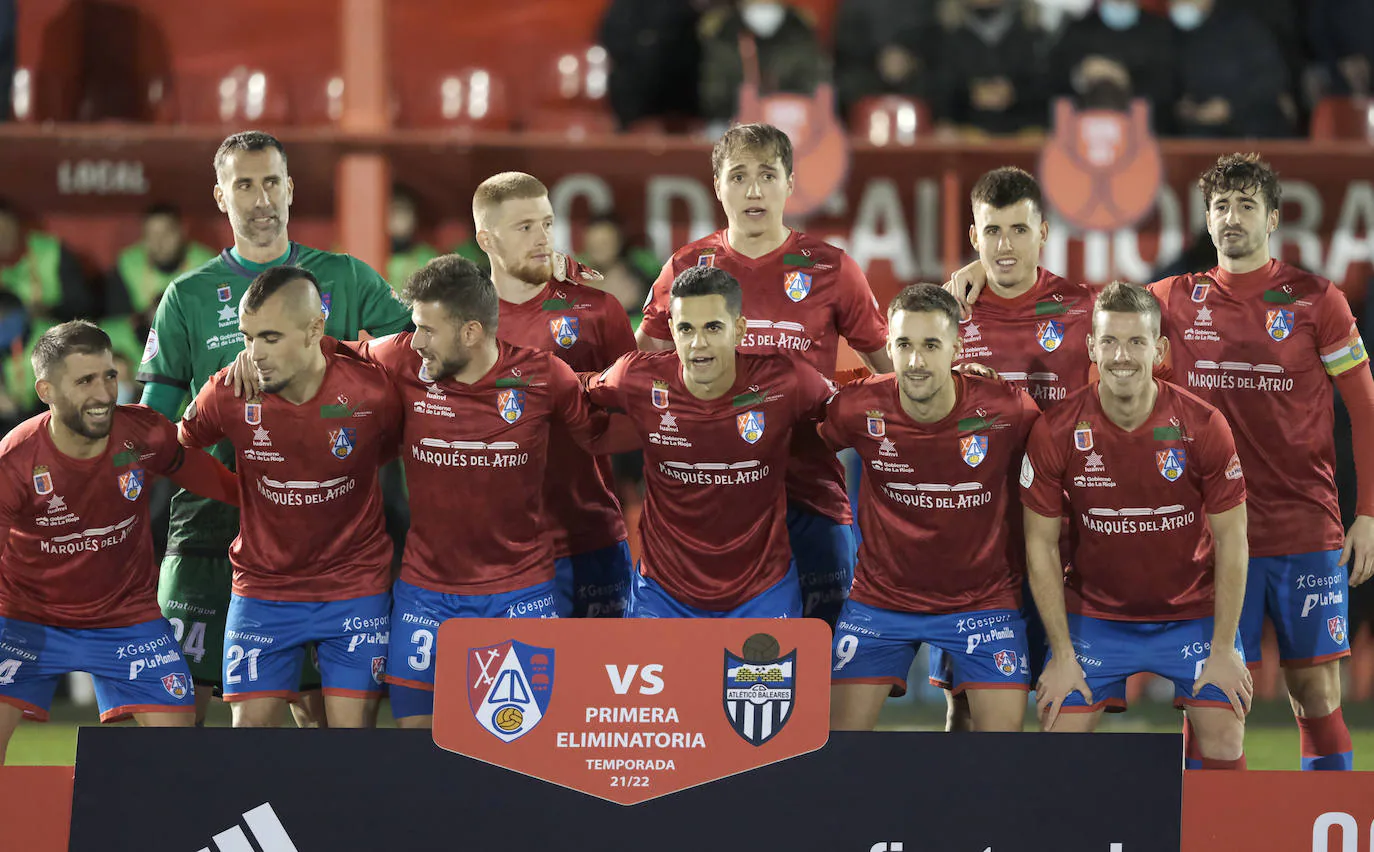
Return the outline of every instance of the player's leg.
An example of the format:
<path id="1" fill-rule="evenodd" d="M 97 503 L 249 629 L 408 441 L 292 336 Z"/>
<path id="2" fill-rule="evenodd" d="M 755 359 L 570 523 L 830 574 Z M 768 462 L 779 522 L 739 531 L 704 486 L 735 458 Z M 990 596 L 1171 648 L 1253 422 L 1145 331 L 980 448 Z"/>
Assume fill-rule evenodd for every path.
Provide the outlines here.
<path id="1" fill-rule="evenodd" d="M 329 728 L 327 717 L 318 662 L 318 653 L 316 645 L 312 644 L 303 650 L 303 666 L 298 698 L 290 704 L 290 709 L 293 720 L 298 728 Z"/>
<path id="2" fill-rule="evenodd" d="M 374 722 L 382 693 L 389 645 L 392 596 L 389 592 L 339 601 L 321 602 L 310 606 L 308 636 L 317 645 L 327 717 L 332 728 L 363 728 Z"/>
<path id="3" fill-rule="evenodd" d="M 944 650 L 934 645 L 928 645 L 929 667 L 929 683 L 943 690 L 946 703 L 946 732 L 965 732 L 973 730 L 967 694 L 962 693 L 954 694 L 952 684 L 953 678 L 951 658 Z"/>
<path id="4" fill-rule="evenodd" d="M 1271 614 L 1278 639 L 1280 659 L 1300 733 L 1301 763 L 1302 769 L 1347 771 L 1353 769 L 1353 748 L 1341 707 L 1340 659 L 1349 655 L 1349 590 L 1346 569 L 1338 565 L 1339 550 L 1272 558 L 1282 567 L 1272 571 L 1270 589 Z"/>
<path id="5" fill-rule="evenodd" d="M 1198 769 L 1245 769 L 1244 744 L 1245 726 L 1229 705 L 1226 707 L 1191 705 L 1186 708 L 1185 713 L 1191 720 L 1200 756 Z"/>
<path id="6" fill-rule="evenodd" d="M 225 620 L 229 604 L 233 570 L 228 558 L 210 558 L 168 554 L 161 563 L 158 590 L 159 606 L 170 624 L 186 658 L 196 689 L 196 725 L 204 724 L 210 702 L 221 688 Z"/>
<path id="7" fill-rule="evenodd" d="M 1123 712 L 1127 709 L 1126 682 L 1130 675 L 1146 669 L 1141 666 L 1137 646 L 1141 639 L 1136 625 L 1128 622 L 1116 622 L 1069 613 L 1068 623 L 1076 657 L 1092 696 L 1091 704 L 1080 691 L 1070 692 L 1063 702 L 1053 728 L 1046 728 L 1044 716 L 1040 720 L 1042 729 L 1054 732 L 1082 733 L 1095 731 L 1105 711 Z M 1046 651 L 1046 665 L 1053 659 L 1053 651 Z"/>
<path id="8" fill-rule="evenodd" d="M 297 698 L 303 660 L 301 650 L 307 642 L 311 616 L 317 604 L 263 600 L 232 595 L 226 621 L 223 674 L 224 700 L 231 705 L 234 727 L 278 727 L 286 720 L 288 703 Z"/>
<path id="9" fill-rule="evenodd" d="M 874 730 L 886 697 L 905 695 L 907 688 L 906 678 L 920 643 L 918 638 L 925 616 L 891 611 L 849 600 L 844 604 L 836 623 L 832 653 L 830 730 Z"/>
<path id="10" fill-rule="evenodd" d="M 571 574 L 571 617 L 623 617 L 628 601 L 632 564 L 628 543 L 622 540 L 613 545 L 568 557 Z M 556 564 L 556 577 L 559 583 L 563 581 Z"/>
<path id="11" fill-rule="evenodd" d="M 157 619 L 127 627 L 70 631 L 81 649 L 80 668 L 92 675 L 101 722 L 117 722 L 133 717 L 146 725 L 190 727 L 195 725 L 195 700 L 192 674 L 168 619 Z"/>
<path id="12" fill-rule="evenodd" d="M 45 721 L 60 678 L 74 669 L 73 648 L 67 631 L 12 619 L 0 618 L 0 765 L 4 764 L 8 744 L 21 719 L 25 717 L 38 721 Z"/>
<path id="13" fill-rule="evenodd" d="M 1026 696 L 1030 689 L 1029 668 L 1025 622 L 1018 610 L 992 609 L 930 617 L 930 643 L 942 647 L 951 662 L 953 693 L 967 695 L 972 731 L 1021 731 L 1024 726 Z"/>
<path id="14" fill-rule="evenodd" d="M 857 547 L 852 526 L 789 504 L 786 519 L 790 543 L 799 579 L 803 616 L 820 618 L 834 626 L 852 584 Z"/>

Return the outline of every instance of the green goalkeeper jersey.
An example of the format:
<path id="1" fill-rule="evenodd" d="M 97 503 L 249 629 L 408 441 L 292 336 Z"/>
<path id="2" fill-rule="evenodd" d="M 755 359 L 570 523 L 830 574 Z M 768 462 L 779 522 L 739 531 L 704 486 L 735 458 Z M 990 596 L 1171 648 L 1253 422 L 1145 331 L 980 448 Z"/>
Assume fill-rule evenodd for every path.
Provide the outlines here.
<path id="1" fill-rule="evenodd" d="M 325 334 L 343 340 L 356 340 L 363 329 L 377 337 L 405 330 L 410 320 L 409 310 L 398 300 L 389 284 L 367 264 L 351 256 L 319 250 L 292 242 L 286 255 L 269 264 L 247 263 L 227 248 L 219 256 L 171 282 L 159 304 L 137 376 L 140 381 L 167 384 L 192 395 L 216 372 L 229 365 L 244 347 L 238 327 L 238 306 L 249 285 L 262 270 L 279 265 L 295 265 L 311 271 L 319 281 L 326 317 Z M 224 558 L 239 529 L 238 509 L 179 490 L 172 497 L 168 554 Z M 212 454 L 233 469 L 235 453 L 226 441 L 213 448 Z"/>

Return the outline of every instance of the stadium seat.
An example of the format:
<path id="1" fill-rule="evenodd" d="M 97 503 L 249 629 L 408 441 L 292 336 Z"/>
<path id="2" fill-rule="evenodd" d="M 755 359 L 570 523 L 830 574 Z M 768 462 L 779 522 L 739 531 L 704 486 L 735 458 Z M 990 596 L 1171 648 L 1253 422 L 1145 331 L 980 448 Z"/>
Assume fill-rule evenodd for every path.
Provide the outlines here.
<path id="1" fill-rule="evenodd" d="M 929 107 L 923 100 L 895 95 L 865 97 L 858 101 L 852 109 L 850 119 L 850 133 L 853 138 L 866 141 L 877 146 L 902 146 L 914 144 L 917 138 L 929 132 L 931 121 Z"/>
<path id="2" fill-rule="evenodd" d="M 1310 138 L 1314 140 L 1364 140 L 1374 144 L 1374 99 L 1330 96 L 1321 99 L 1313 112 L 1310 129 Z"/>
<path id="3" fill-rule="evenodd" d="M 608 52 L 601 45 L 586 45 L 554 55 L 541 89 L 533 93 L 521 124 L 524 129 L 532 131 L 560 131 L 576 138 L 591 134 L 616 132 L 616 123 L 607 100 L 607 89 L 610 69 Z"/>
<path id="4" fill-rule="evenodd" d="M 223 74 L 182 74 L 169 84 L 161 99 L 167 103 L 156 112 L 159 121 L 186 124 L 239 125 L 247 123 L 277 125 L 294 123 L 291 111 L 290 99 L 280 79 L 265 71 L 239 66 Z"/>
<path id="5" fill-rule="evenodd" d="M 408 127 L 456 127 L 491 130 L 506 130 L 512 121 L 504 81 L 488 68 L 467 68 L 432 75 L 422 82 L 401 80 L 396 91 L 397 124 Z"/>
<path id="6" fill-rule="evenodd" d="M 344 80 L 340 74 L 331 74 L 323 77 L 310 75 L 295 79 L 291 99 L 295 123 L 305 126 L 337 125 L 343 114 Z"/>

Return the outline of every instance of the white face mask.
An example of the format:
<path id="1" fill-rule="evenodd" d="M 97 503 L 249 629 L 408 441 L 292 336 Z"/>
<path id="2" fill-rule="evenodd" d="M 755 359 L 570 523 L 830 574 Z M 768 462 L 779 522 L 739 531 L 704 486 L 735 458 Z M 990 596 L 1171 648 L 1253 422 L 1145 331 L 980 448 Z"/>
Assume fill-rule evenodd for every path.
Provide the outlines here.
<path id="1" fill-rule="evenodd" d="M 1196 29 L 1205 21 L 1206 15 L 1200 7 L 1192 4 L 1183 4 L 1176 3 L 1169 6 L 1169 16 L 1175 26 L 1182 30 L 1187 31 Z"/>
<path id="2" fill-rule="evenodd" d="M 741 7 L 741 15 L 744 22 L 753 33 L 762 38 L 769 38 L 776 34 L 784 21 L 786 13 L 785 7 L 779 3 L 757 3 Z"/>

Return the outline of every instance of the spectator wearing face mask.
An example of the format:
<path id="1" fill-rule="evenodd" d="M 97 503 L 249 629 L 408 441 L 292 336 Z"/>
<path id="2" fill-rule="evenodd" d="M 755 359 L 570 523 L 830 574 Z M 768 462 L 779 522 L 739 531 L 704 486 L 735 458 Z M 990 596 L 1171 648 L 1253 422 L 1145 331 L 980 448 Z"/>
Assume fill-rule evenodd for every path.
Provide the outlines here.
<path id="1" fill-rule="evenodd" d="M 1284 100 L 1291 97 L 1290 80 L 1281 50 L 1269 31 L 1237 4 L 1226 4 L 1211 0 L 1169 0 L 1169 17 L 1178 33 L 1177 56 L 1180 96 L 1175 108 L 1178 135 L 1194 137 L 1279 137 L 1293 135 L 1294 117 L 1284 112 Z"/>
<path id="2" fill-rule="evenodd" d="M 1123 88 L 1132 96 L 1150 101 L 1153 125 L 1157 132 L 1171 128 L 1177 91 L 1175 84 L 1174 32 L 1169 22 L 1159 16 L 1143 12 L 1137 0 L 1101 0 L 1089 14 L 1067 26 L 1051 53 L 1050 80 L 1054 97 L 1075 97 L 1081 105 L 1090 93 L 1107 85 Z"/>
<path id="3" fill-rule="evenodd" d="M 1049 122 L 1045 66 L 1047 47 L 1045 33 L 1029 24 L 1027 10 L 1019 0 L 964 0 L 952 6 L 953 12 L 941 39 L 940 67 L 942 80 L 934 112 L 938 121 L 977 133 L 1000 135 L 1043 129 Z"/>
<path id="4" fill-rule="evenodd" d="M 740 0 L 735 5 L 713 10 L 702 17 L 699 29 L 702 57 L 699 76 L 700 109 L 702 117 L 715 121 L 727 121 L 737 113 L 739 89 L 746 76 L 741 42 L 752 41 L 756 51 L 760 94 L 787 93 L 811 94 L 830 72 L 814 28 L 802 12 L 784 3 L 767 0 Z"/>

